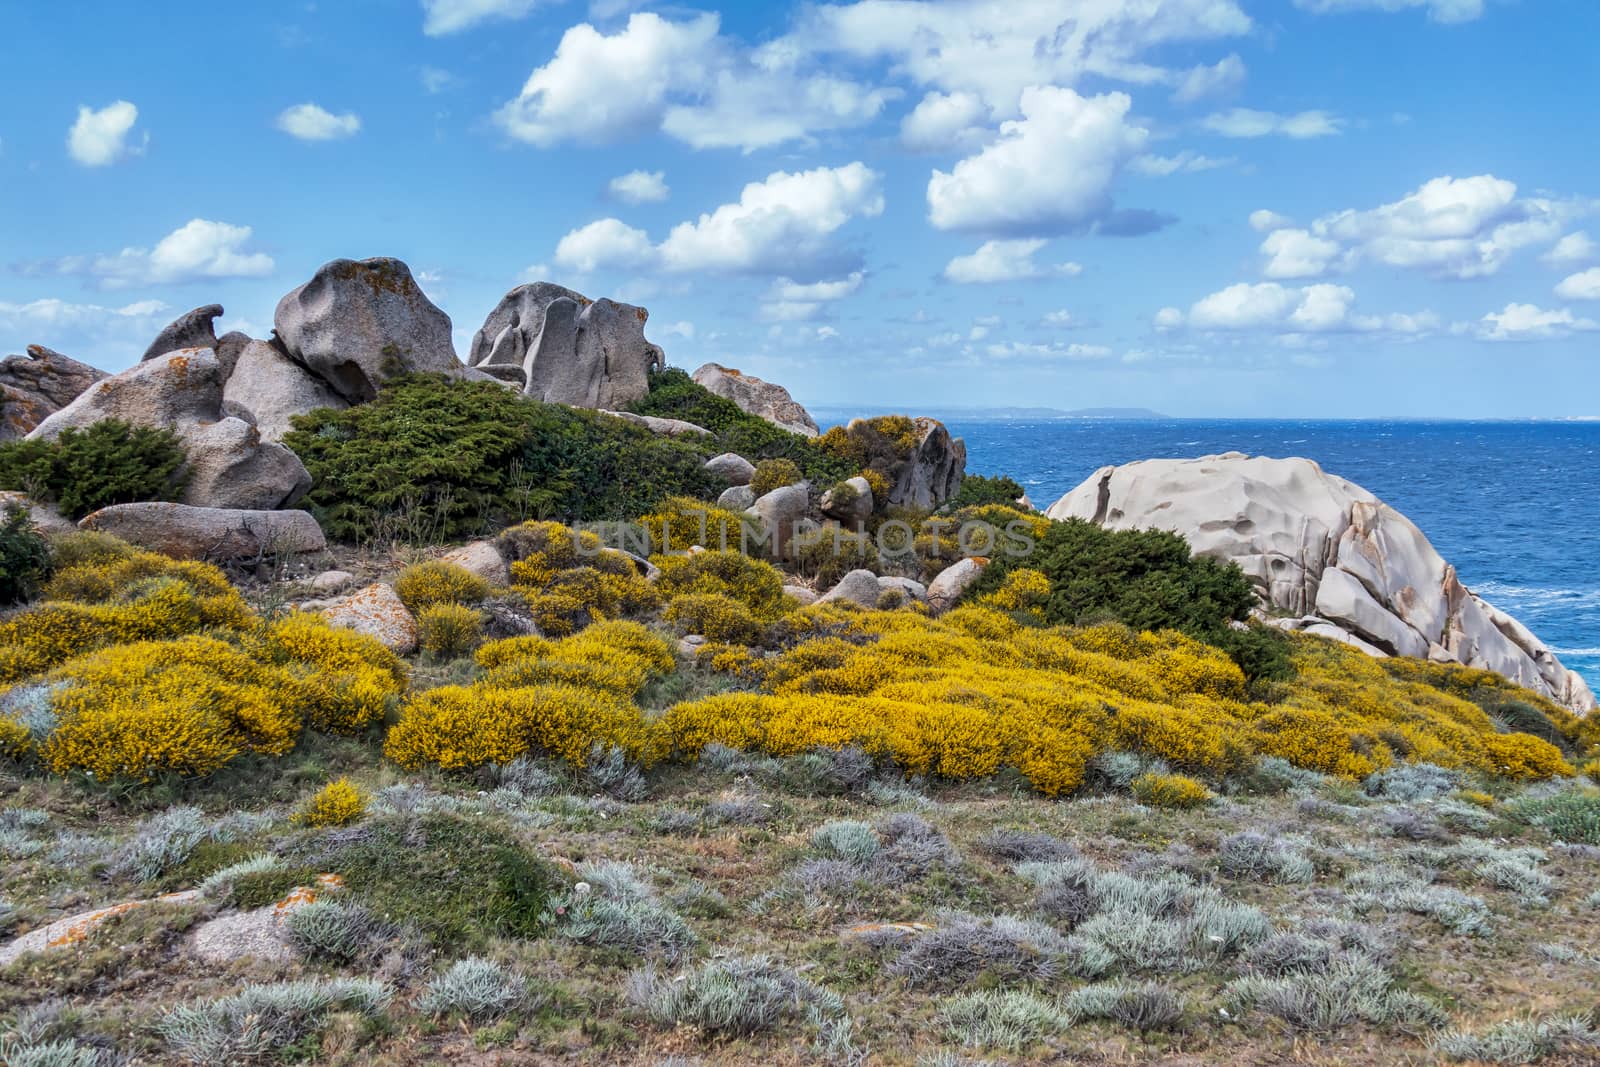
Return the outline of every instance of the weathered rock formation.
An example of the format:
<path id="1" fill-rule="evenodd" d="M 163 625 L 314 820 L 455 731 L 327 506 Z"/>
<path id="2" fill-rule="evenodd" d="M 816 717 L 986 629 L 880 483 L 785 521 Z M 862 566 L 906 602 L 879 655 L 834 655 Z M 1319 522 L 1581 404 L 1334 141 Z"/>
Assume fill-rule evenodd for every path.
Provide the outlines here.
<path id="1" fill-rule="evenodd" d="M 110 417 L 141 425 L 170 427 L 180 438 L 188 456 L 183 503 L 201 507 L 269 510 L 292 505 L 311 485 L 311 477 L 294 453 L 280 445 L 264 441 L 254 425 L 223 413 L 223 392 L 230 368 L 215 350 L 198 348 L 167 353 L 97 382 L 66 407 L 46 418 L 27 437 L 52 440 L 68 427 L 83 428 Z"/>
<path id="2" fill-rule="evenodd" d="M 21 439 L 52 414 L 69 404 L 96 382 L 108 376 L 104 372 L 40 345 L 29 345 L 26 354 L 9 356 L 0 362 L 0 441 Z"/>
<path id="3" fill-rule="evenodd" d="M 863 476 L 855 476 L 848 479 L 840 485 L 830 489 L 823 494 L 819 506 L 823 515 L 847 526 L 858 528 L 873 514 L 874 500 L 870 484 Z"/>
<path id="4" fill-rule="evenodd" d="M 218 342 L 213 321 L 224 313 L 223 307 L 217 303 L 192 310 L 166 326 L 148 348 L 140 360 L 149 360 L 179 349 L 200 347 L 216 349 Z"/>
<path id="5" fill-rule="evenodd" d="M 356 592 L 323 610 L 323 617 L 331 625 L 347 628 L 373 637 L 398 654 L 408 654 L 416 649 L 419 635 L 417 623 L 391 586 L 377 582 Z"/>
<path id="6" fill-rule="evenodd" d="M 899 468 L 895 482 L 888 495 L 888 505 L 924 509 L 935 508 L 956 493 L 964 477 L 967 456 L 964 441 L 951 436 L 945 426 L 936 419 L 920 417 L 915 419 L 916 443 L 908 460 Z"/>
<path id="7" fill-rule="evenodd" d="M 1184 535 L 1196 553 L 1236 562 L 1250 579 L 1281 627 L 1327 633 L 1330 626 L 1385 654 L 1416 656 L 1491 670 L 1578 711 L 1596 707 L 1588 686 L 1522 625 L 1469 591 L 1412 522 L 1359 486 L 1326 472 L 1308 458 L 1276 459 L 1229 453 L 1187 460 L 1150 460 L 1102 468 L 1048 509 L 1050 519 L 1082 518 L 1115 529 L 1161 528 Z"/>
<path id="8" fill-rule="evenodd" d="M 693 380 L 714 394 L 731 400 L 746 412 L 761 417 L 790 432 L 812 437 L 819 435 L 818 426 L 803 406 L 794 400 L 786 388 L 714 363 L 709 363 L 700 367 L 693 375 Z"/>
<path id="9" fill-rule="evenodd" d="M 78 528 L 112 534 L 128 542 L 176 558 L 192 558 L 218 561 L 259 558 L 265 556 L 322 551 L 326 546 L 323 530 L 308 512 L 296 510 L 251 510 L 199 507 L 163 502 L 143 502 L 113 505 L 92 513 L 81 520 Z"/>
<path id="10" fill-rule="evenodd" d="M 941 571 L 926 588 L 926 600 L 933 612 L 940 613 L 954 607 L 968 587 L 980 576 L 988 561 L 978 557 L 968 557 L 960 560 Z"/>
<path id="11" fill-rule="evenodd" d="M 608 415 L 644 428 L 655 434 L 669 436 L 710 436 L 710 431 L 700 426 L 683 420 L 641 415 L 630 412 L 598 409 L 600 414 Z"/>
<path id="12" fill-rule="evenodd" d="M 521 368 L 520 382 L 527 394 L 541 400 L 588 408 L 621 409 L 637 403 L 647 394 L 649 374 L 663 365 L 662 350 L 645 340 L 643 329 L 649 315 L 645 309 L 604 299 L 592 300 L 570 289 L 544 282 L 520 286 L 507 293 L 475 335 L 469 357 L 469 366 L 514 382 L 514 369 Z"/>
<path id="13" fill-rule="evenodd" d="M 724 481 L 730 486 L 747 486 L 755 474 L 755 466 L 748 459 L 731 452 L 726 452 L 713 457 L 705 462 L 705 469 L 714 476 Z"/>
<path id="14" fill-rule="evenodd" d="M 454 353 L 450 318 L 424 295 L 405 263 L 393 258 L 375 258 L 359 261 L 340 259 L 323 265 L 308 282 L 283 297 L 275 310 L 274 328 L 285 353 L 352 404 L 373 400 L 383 380 L 407 372 L 458 372 L 461 366 Z"/>

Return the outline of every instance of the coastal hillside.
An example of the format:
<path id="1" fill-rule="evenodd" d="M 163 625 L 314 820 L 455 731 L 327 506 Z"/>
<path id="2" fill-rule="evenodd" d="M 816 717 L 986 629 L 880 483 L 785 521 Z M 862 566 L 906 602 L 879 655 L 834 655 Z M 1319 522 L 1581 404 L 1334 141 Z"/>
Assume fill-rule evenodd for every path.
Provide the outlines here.
<path id="1" fill-rule="evenodd" d="M 1592 979 L 1600 956 L 1600 723 L 1589 688 L 1529 629 L 1468 589 L 1409 518 L 1310 460 L 1224 455 L 1108 467 L 1041 512 L 1011 471 L 969 472 L 966 446 L 936 419 L 894 413 L 823 429 L 783 386 L 718 363 L 687 373 L 646 337 L 646 309 L 538 281 L 508 292 L 457 359 L 450 322 L 398 259 L 333 260 L 279 301 L 270 338 L 215 332 L 216 304 L 173 321 L 131 368 L 112 375 L 40 346 L 0 363 L 0 601 L 0 1063 L 481 1063 L 799 1064 L 1596 1062 L 1600 1039 Z"/>

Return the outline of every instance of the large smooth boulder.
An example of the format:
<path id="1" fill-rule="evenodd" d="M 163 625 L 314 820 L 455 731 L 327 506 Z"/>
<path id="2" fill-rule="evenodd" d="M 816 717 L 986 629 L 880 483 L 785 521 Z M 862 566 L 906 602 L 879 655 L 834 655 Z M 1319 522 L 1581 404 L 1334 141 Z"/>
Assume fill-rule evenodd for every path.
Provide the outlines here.
<path id="1" fill-rule="evenodd" d="M 811 437 L 818 436 L 819 430 L 814 420 L 784 387 L 715 363 L 708 363 L 695 370 L 693 380 L 714 394 L 731 400 L 747 413 L 755 415 L 793 433 Z"/>
<path id="2" fill-rule="evenodd" d="M 136 545 L 177 558 L 220 560 L 256 559 L 260 557 L 322 551 L 326 546 L 324 534 L 316 520 L 308 512 L 296 510 L 267 511 L 197 507 L 165 502 L 142 502 L 108 506 L 81 519 L 78 528 L 110 534 Z"/>
<path id="3" fill-rule="evenodd" d="M 737 453 L 725 452 L 706 460 L 704 467 L 709 473 L 725 482 L 730 486 L 747 486 L 755 474 L 755 465 Z"/>
<path id="4" fill-rule="evenodd" d="M 839 601 L 850 601 L 868 609 L 876 607 L 882 591 L 877 574 L 869 570 L 857 569 L 846 573 L 834 587 L 820 597 L 818 603 L 827 603 Z"/>
<path id="5" fill-rule="evenodd" d="M 822 513 L 846 526 L 858 528 L 873 514 L 874 500 L 870 484 L 864 477 L 854 476 L 837 486 L 825 492 L 819 504 Z"/>
<path id="6" fill-rule="evenodd" d="M 230 367 L 211 349 L 183 349 L 147 361 L 96 383 L 70 404 L 46 419 L 27 436 L 31 439 L 53 439 L 68 427 L 84 428 L 110 417 L 141 425 L 172 428 L 182 442 L 188 458 L 182 503 L 202 507 L 271 510 L 292 505 L 311 485 L 311 477 L 294 453 L 281 445 L 263 440 L 257 428 L 246 420 L 223 414 L 224 389 Z"/>
<path id="7" fill-rule="evenodd" d="M 148 347 L 141 360 L 149 360 L 176 350 L 198 347 L 216 349 L 218 342 L 213 321 L 225 312 L 220 304 L 212 304 L 191 310 L 169 324 Z"/>
<path id="8" fill-rule="evenodd" d="M 521 367 L 524 391 L 537 399 L 582 407 L 612 410 L 628 408 L 648 394 L 649 374 L 663 366 L 662 351 L 643 337 L 648 310 L 606 299 L 592 300 L 572 290 L 541 281 L 517 287 L 505 295 L 473 338 L 469 366 L 509 377 L 501 368 Z"/>
<path id="9" fill-rule="evenodd" d="M 940 613 L 954 607 L 968 587 L 980 576 L 988 561 L 977 557 L 969 557 L 958 561 L 940 572 L 926 588 L 926 601 L 935 613 Z"/>
<path id="10" fill-rule="evenodd" d="M 51 415 L 70 404 L 92 385 L 108 376 L 104 372 L 40 345 L 29 345 L 25 355 L 11 355 L 0 361 L 0 441 L 21 439 Z"/>
<path id="11" fill-rule="evenodd" d="M 1358 485 L 1327 473 L 1311 459 L 1252 457 L 1237 452 L 1184 460 L 1150 460 L 1103 468 L 1056 502 L 1047 513 L 1051 519 L 1081 518 L 1115 529 L 1161 528 L 1183 535 L 1197 554 L 1237 562 L 1271 612 L 1292 617 L 1291 628 L 1312 630 L 1320 620 L 1389 655 L 1424 656 L 1490 670 L 1576 710 L 1593 710 L 1596 700 L 1582 678 L 1566 670 L 1551 651 L 1523 626 L 1467 589 L 1414 523 Z"/>
<path id="12" fill-rule="evenodd" d="M 756 493 L 746 484 L 729 487 L 720 494 L 716 502 L 718 507 L 729 510 L 744 511 L 753 506 L 756 500 Z"/>
<path id="13" fill-rule="evenodd" d="M 393 588 L 385 584 L 375 582 L 324 609 L 323 617 L 331 625 L 350 629 L 373 637 L 392 650 L 403 655 L 415 651 L 419 637 L 417 622 Z"/>
<path id="14" fill-rule="evenodd" d="M 769 552 L 780 558 L 789 558 L 792 553 L 792 542 L 802 523 L 807 519 L 810 506 L 810 488 L 808 483 L 801 482 L 775 489 L 759 497 L 744 513 L 758 520 L 761 539 Z"/>
<path id="15" fill-rule="evenodd" d="M 352 404 L 371 401 L 384 381 L 399 374 L 414 372 L 458 373 L 461 367 L 453 348 L 451 319 L 425 296 L 405 263 L 394 258 L 376 258 L 359 261 L 339 259 L 323 265 L 308 282 L 282 297 L 274 314 L 274 328 L 286 353 Z"/>
<path id="16" fill-rule="evenodd" d="M 264 441 L 279 442 L 292 429 L 291 418 L 321 408 L 344 409 L 350 405 L 342 396 L 270 342 L 251 339 L 242 347 L 224 387 L 223 397 L 227 411 L 253 422 Z"/>

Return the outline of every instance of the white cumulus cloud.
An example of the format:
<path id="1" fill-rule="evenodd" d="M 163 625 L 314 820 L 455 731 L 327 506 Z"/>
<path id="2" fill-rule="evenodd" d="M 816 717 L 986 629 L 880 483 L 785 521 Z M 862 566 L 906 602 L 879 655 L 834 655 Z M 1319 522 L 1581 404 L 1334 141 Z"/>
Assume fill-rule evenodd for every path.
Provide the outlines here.
<path id="1" fill-rule="evenodd" d="M 251 227 L 195 218 L 161 239 L 153 248 L 128 247 L 115 254 L 67 257 L 52 264 L 57 273 L 86 275 L 95 278 L 103 288 L 116 289 L 155 284 L 175 284 L 207 279 L 268 276 L 276 266 L 270 255 L 245 248 L 252 235 Z"/>
<path id="2" fill-rule="evenodd" d="M 1561 237 L 1542 258 L 1550 264 L 1561 266 L 1586 262 L 1596 258 L 1597 244 L 1585 231 L 1579 230 Z"/>
<path id="3" fill-rule="evenodd" d="M 1556 295 L 1572 300 L 1600 300 L 1600 267 L 1595 267 L 1569 276 L 1561 281 L 1555 288 Z"/>
<path id="4" fill-rule="evenodd" d="M 665 201 L 670 194 L 662 171 L 649 172 L 641 170 L 636 170 L 612 179 L 608 184 L 608 193 L 615 199 L 634 205 Z"/>
<path id="5" fill-rule="evenodd" d="M 424 15 L 424 33 L 429 36 L 442 36 L 460 32 L 486 21 L 519 19 L 529 14 L 538 4 L 540 0 L 422 0 Z"/>
<path id="6" fill-rule="evenodd" d="M 1020 119 L 1002 122 L 997 140 L 956 164 L 950 173 L 934 170 L 927 188 L 930 220 L 936 228 L 1003 235 L 1057 234 L 1084 229 L 1111 216 L 1113 208 L 1111 186 L 1124 165 L 1144 148 L 1149 131 L 1126 120 L 1132 100 L 1123 92 L 1084 97 L 1068 87 L 1034 87 L 1022 92 Z"/>
<path id="7" fill-rule="evenodd" d="M 1250 227 L 1259 232 L 1268 232 L 1292 225 L 1292 220 L 1288 217 L 1266 209 L 1261 209 L 1251 213 L 1248 219 Z"/>
<path id="8" fill-rule="evenodd" d="M 1271 231 L 1261 244 L 1261 252 L 1268 257 L 1262 272 L 1269 278 L 1286 279 L 1320 277 L 1335 269 L 1348 260 L 1348 255 L 1337 241 L 1317 236 L 1304 229 L 1286 228 Z"/>
<path id="9" fill-rule="evenodd" d="M 307 141 L 324 141 L 342 139 L 354 136 L 361 128 L 361 119 L 354 113 L 335 114 L 312 102 L 307 102 L 287 108 L 277 118 L 275 124 L 279 130 L 297 139 Z"/>
<path id="10" fill-rule="evenodd" d="M 138 108 L 126 100 L 119 100 L 99 110 L 84 106 L 79 106 L 77 118 L 68 133 L 67 144 L 69 154 L 74 161 L 86 167 L 104 167 L 142 151 L 143 145 L 131 146 L 128 142 L 128 136 L 138 119 Z"/>
<path id="11" fill-rule="evenodd" d="M 1564 338 L 1577 331 L 1592 331 L 1600 328 L 1596 321 L 1576 316 L 1568 309 L 1545 310 L 1527 303 L 1510 303 L 1503 311 L 1487 313 L 1476 325 L 1475 332 L 1480 339 L 1492 341 L 1547 340 Z"/>
<path id="12" fill-rule="evenodd" d="M 1204 129 L 1228 138 L 1257 138 L 1273 135 L 1279 135 L 1295 139 L 1310 139 L 1340 134 L 1345 121 L 1326 111 L 1312 110 L 1291 114 L 1284 114 L 1241 107 L 1209 115 L 1200 121 Z"/>
<path id="13" fill-rule="evenodd" d="M 705 272 L 791 277 L 800 272 L 822 272 L 848 258 L 831 244 L 830 237 L 852 219 L 880 216 L 884 206 L 879 174 L 858 161 L 835 169 L 824 167 L 798 173 L 774 172 L 763 181 L 746 184 L 737 203 L 728 203 L 674 227 L 663 241 L 653 245 L 647 233 L 608 217 L 568 233 L 558 244 L 555 259 L 562 266 L 585 272 L 608 267 L 656 268 L 671 272 Z"/>
<path id="14" fill-rule="evenodd" d="M 1410 314 L 1364 315 L 1354 312 L 1356 296 L 1350 287 L 1325 283 L 1296 287 L 1271 282 L 1234 284 L 1195 302 L 1186 315 L 1171 307 L 1158 312 L 1155 321 L 1158 329 L 1172 330 L 1185 322 L 1195 329 L 1217 331 L 1259 331 L 1283 335 L 1314 333 L 1372 333 L 1381 331 L 1409 336 L 1437 329 L 1438 318 L 1430 312 Z"/>
<path id="15" fill-rule="evenodd" d="M 828 305 L 851 295 L 860 290 L 865 277 L 864 272 L 856 271 L 844 277 L 810 283 L 800 283 L 788 278 L 780 278 L 775 281 L 767 298 L 760 307 L 761 316 L 770 321 L 803 321 L 815 319 L 825 314 Z"/>
<path id="16" fill-rule="evenodd" d="M 946 93 L 931 91 L 925 95 L 915 108 L 901 120 L 900 137 L 903 146 L 913 151 L 938 152 L 970 148 L 987 136 L 983 125 L 990 111 L 978 94 L 968 91 Z"/>
<path id="17" fill-rule="evenodd" d="M 1046 239 L 988 240 L 973 253 L 953 258 L 944 268 L 943 276 L 946 280 L 961 284 L 994 283 L 1030 280 L 1055 275 L 1077 275 L 1083 270 L 1080 264 L 1069 262 L 1047 266 L 1036 263 L 1033 258 L 1047 243 Z"/>

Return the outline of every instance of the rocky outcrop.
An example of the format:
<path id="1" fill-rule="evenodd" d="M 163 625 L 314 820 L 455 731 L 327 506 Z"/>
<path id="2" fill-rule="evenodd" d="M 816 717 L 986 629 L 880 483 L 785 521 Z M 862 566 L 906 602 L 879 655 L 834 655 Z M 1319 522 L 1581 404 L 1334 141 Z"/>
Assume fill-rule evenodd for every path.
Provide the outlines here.
<path id="1" fill-rule="evenodd" d="M 254 423 L 264 441 L 279 442 L 292 429 L 291 418 L 321 408 L 343 409 L 350 405 L 341 395 L 269 342 L 250 339 L 242 347 L 224 388 L 224 402 L 227 411 Z"/>
<path id="2" fill-rule="evenodd" d="M 876 607 L 883 590 L 875 573 L 869 570 L 857 569 L 846 573 L 833 588 L 819 598 L 819 603 L 829 603 L 839 601 L 849 601 L 868 609 Z"/>
<path id="3" fill-rule="evenodd" d="M 450 318 L 424 295 L 405 263 L 391 257 L 356 261 L 341 259 L 323 265 L 308 282 L 283 297 L 275 310 L 274 328 L 285 353 L 351 403 L 369 402 L 386 379 L 407 372 L 458 372 L 461 366 L 454 353 Z"/>
<path id="4" fill-rule="evenodd" d="M 326 608 L 322 615 L 328 623 L 374 637 L 390 649 L 400 654 L 408 654 L 416 649 L 419 637 L 417 623 L 392 587 L 381 583 L 368 586 Z"/>
<path id="5" fill-rule="evenodd" d="M 715 363 L 706 363 L 693 374 L 694 381 L 716 395 L 731 400 L 747 413 L 756 415 L 790 432 L 811 437 L 819 435 L 818 426 L 806 410 L 794 400 L 786 388 Z"/>
<path id="6" fill-rule="evenodd" d="M 43 534 L 59 534 L 76 532 L 77 525 L 50 506 L 35 501 L 23 493 L 10 491 L 0 491 L 0 518 L 5 518 L 14 508 L 25 510 L 34 529 Z"/>
<path id="7" fill-rule="evenodd" d="M 27 436 L 31 439 L 53 439 L 68 427 L 85 428 L 103 419 L 114 418 L 141 425 L 170 427 L 182 441 L 188 458 L 182 503 L 200 507 L 270 510 L 291 505 L 311 486 L 310 476 L 295 454 L 281 445 L 265 441 L 249 421 L 223 414 L 224 387 L 230 369 L 214 350 L 196 348 L 167 353 L 97 382 L 70 404 L 48 417 Z"/>
<path id="8" fill-rule="evenodd" d="M 510 380 L 512 368 L 520 368 L 523 391 L 537 399 L 582 407 L 612 410 L 626 408 L 643 399 L 648 392 L 649 374 L 663 365 L 662 351 L 643 337 L 648 314 L 646 309 L 605 299 L 592 300 L 574 291 L 546 282 L 518 286 L 503 297 L 474 337 L 468 365 Z"/>
<path id="9" fill-rule="evenodd" d="M 70 404 L 88 388 L 108 376 L 104 372 L 40 345 L 29 345 L 26 354 L 9 356 L 0 362 L 0 441 L 21 439 L 51 415 Z"/>
<path id="10" fill-rule="evenodd" d="M 179 349 L 200 347 L 215 349 L 219 345 L 213 321 L 225 312 L 220 304 L 213 304 L 194 309 L 181 316 L 161 331 L 140 359 L 149 360 Z"/>
<path id="11" fill-rule="evenodd" d="M 915 443 L 907 460 L 900 465 L 887 501 L 890 506 L 915 508 L 925 510 L 937 507 L 956 493 L 964 477 L 967 456 L 964 441 L 951 436 L 945 426 L 936 419 L 919 417 L 914 420 Z"/>
<path id="12" fill-rule="evenodd" d="M 187 506 L 174 503 L 148 502 L 113 505 L 92 513 L 79 521 L 78 528 L 110 534 L 136 545 L 173 557 L 222 561 L 321 551 L 327 546 L 322 529 L 309 512 L 294 510 L 245 510 Z"/>
<path id="13" fill-rule="evenodd" d="M 198 905 L 201 901 L 199 890 L 186 890 L 150 898 L 128 901 L 63 918 L 32 930 L 0 948 L 0 967 L 6 967 L 25 955 L 49 952 L 82 946 L 108 921 L 130 912 L 157 904 L 174 905 Z"/>
<path id="14" fill-rule="evenodd" d="M 503 586 L 510 582 L 509 564 L 491 540 L 479 540 L 458 547 L 444 554 L 440 561 L 458 566 L 496 586 Z"/>
<path id="15" fill-rule="evenodd" d="M 767 551 L 780 558 L 789 558 L 792 553 L 792 542 L 798 529 L 808 516 L 810 504 L 810 488 L 808 483 L 801 482 L 796 484 L 777 488 L 759 497 L 745 513 L 756 519 L 759 525 L 759 535 Z"/>
<path id="16" fill-rule="evenodd" d="M 1236 562 L 1250 579 L 1279 626 L 1325 633 L 1329 625 L 1384 653 L 1424 657 L 1490 670 L 1576 710 L 1593 710 L 1596 702 L 1587 685 L 1523 626 L 1470 591 L 1412 522 L 1359 486 L 1326 472 L 1308 458 L 1276 459 L 1231 453 L 1186 460 L 1150 460 L 1103 468 L 1059 500 L 1046 513 L 1053 519 L 1081 518 L 1117 529 L 1161 528 L 1184 535 L 1196 553 Z"/>

